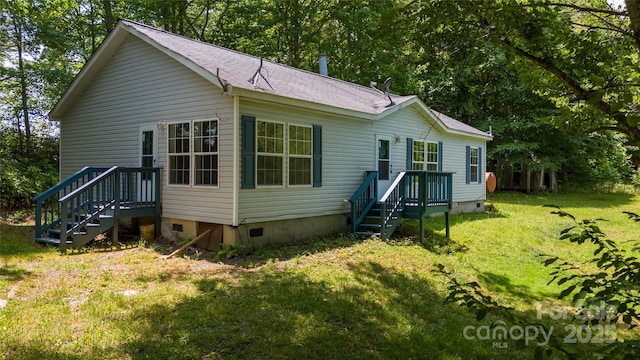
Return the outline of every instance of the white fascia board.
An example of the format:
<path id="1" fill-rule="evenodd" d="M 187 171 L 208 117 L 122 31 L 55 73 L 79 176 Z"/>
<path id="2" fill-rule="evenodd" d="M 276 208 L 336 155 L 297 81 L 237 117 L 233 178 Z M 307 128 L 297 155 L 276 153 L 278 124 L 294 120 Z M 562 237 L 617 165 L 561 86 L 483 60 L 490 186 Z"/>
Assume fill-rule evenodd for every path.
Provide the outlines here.
<path id="1" fill-rule="evenodd" d="M 486 140 L 484 141 L 489 141 L 493 140 L 493 136 L 485 133 L 474 133 L 456 129 L 452 129 L 442 122 L 423 102 L 418 99 L 414 100 L 416 101 L 412 101 L 423 114 L 435 121 L 442 130 L 447 133 L 452 134 L 468 137 L 476 138 Z"/>

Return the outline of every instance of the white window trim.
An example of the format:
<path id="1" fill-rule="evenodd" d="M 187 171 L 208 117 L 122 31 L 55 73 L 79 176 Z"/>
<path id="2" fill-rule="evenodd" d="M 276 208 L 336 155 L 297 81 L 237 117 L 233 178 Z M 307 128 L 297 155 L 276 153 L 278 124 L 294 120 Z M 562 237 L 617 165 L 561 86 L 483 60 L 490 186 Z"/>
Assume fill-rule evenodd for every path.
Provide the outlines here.
<path id="1" fill-rule="evenodd" d="M 220 189 L 220 183 L 220 120 L 217 118 L 201 118 L 203 119 L 179 120 L 172 121 L 167 123 L 166 128 L 167 135 L 166 140 L 167 147 L 166 150 L 166 160 L 167 170 L 166 183 L 168 187 L 181 188 L 214 189 Z M 217 152 L 209 153 L 202 153 L 198 152 L 198 154 L 211 154 L 218 155 L 218 160 L 217 185 L 195 185 L 195 156 L 194 125 L 193 127 L 194 122 L 204 122 L 207 121 L 217 121 Z M 170 183 L 170 176 L 171 167 L 170 158 L 172 154 L 169 151 L 169 129 L 171 125 L 179 124 L 183 124 L 188 122 L 189 126 L 189 159 L 190 163 L 189 170 L 189 184 L 174 184 Z"/>
<path id="2" fill-rule="evenodd" d="M 287 132 L 285 133 L 286 147 L 286 163 L 285 167 L 286 181 L 286 186 L 292 188 L 311 188 L 313 184 L 313 126 L 309 125 L 305 125 L 293 123 L 287 123 Z M 290 130 L 291 126 L 301 127 L 310 129 L 311 141 L 311 153 L 308 155 L 291 155 L 289 150 L 290 134 Z M 310 180 L 308 184 L 290 184 L 289 169 L 290 171 L 290 161 L 291 157 L 296 158 L 302 158 L 309 159 L 310 167 Z"/>
<path id="3" fill-rule="evenodd" d="M 424 154 L 424 169 L 430 171 L 438 171 L 440 154 L 438 152 L 440 151 L 439 144 L 438 142 L 431 141 L 427 141 L 426 143 L 425 141 Z M 430 162 L 429 159 L 429 145 L 431 144 L 435 145 L 436 149 L 436 161 L 434 162 Z M 435 165 L 436 170 L 428 170 L 429 165 Z"/>
<path id="4" fill-rule="evenodd" d="M 413 168 L 409 170 L 415 170 L 420 171 L 425 170 L 426 166 L 426 142 L 422 140 L 413 140 L 412 149 L 411 148 L 412 154 L 412 162 L 411 160 L 412 167 Z M 423 145 L 422 152 L 422 161 L 418 161 L 415 156 L 416 152 L 415 150 L 416 144 L 421 144 Z M 415 164 L 422 164 L 421 169 L 415 169 Z"/>
<path id="5" fill-rule="evenodd" d="M 256 118 L 255 129 L 255 142 L 255 161 L 254 165 L 255 169 L 255 184 L 256 188 L 281 188 L 285 187 L 286 181 L 286 163 L 285 165 L 287 135 L 286 134 L 287 127 L 285 122 L 279 121 L 275 121 L 264 119 Z M 259 152 L 258 148 L 259 124 L 260 122 L 277 124 L 281 124 L 283 127 L 283 146 L 282 144 L 283 154 L 271 153 Z M 261 156 L 282 157 L 282 184 L 268 185 L 259 185 L 258 168 L 258 158 Z"/>
<path id="6" fill-rule="evenodd" d="M 220 180 L 220 154 L 219 156 L 220 148 L 220 123 L 219 119 L 215 118 L 211 118 L 207 119 L 196 119 L 191 121 L 191 132 L 190 136 L 191 142 L 191 156 L 193 167 L 190 171 L 191 181 L 191 186 L 199 188 L 219 188 Z M 195 127 L 193 124 L 197 122 L 209 122 L 214 120 L 216 123 L 216 132 L 215 136 L 216 142 L 216 152 L 197 152 L 195 149 L 195 135 L 194 131 Z M 202 184 L 196 184 L 196 155 L 215 155 L 217 160 L 216 173 L 216 185 Z"/>
<path id="7" fill-rule="evenodd" d="M 256 118 L 256 129 L 255 134 L 256 144 L 255 163 L 256 179 L 255 184 L 256 188 L 261 188 L 265 189 L 272 188 L 313 188 L 313 126 L 294 122 L 277 121 L 261 118 Z M 258 158 L 260 155 L 267 156 L 277 156 L 277 154 L 258 152 L 257 138 L 258 136 L 258 122 L 263 122 L 281 124 L 283 125 L 283 168 L 283 172 L 282 177 L 283 181 L 281 185 L 260 185 L 258 182 Z M 290 126 L 306 127 L 311 129 L 311 153 L 308 157 L 311 161 L 310 184 L 289 185 L 289 170 L 290 166 L 289 161 L 290 157 L 289 148 L 289 144 L 290 136 L 289 132 Z M 307 157 L 302 155 L 295 155 L 294 157 L 300 158 Z"/>
<path id="8" fill-rule="evenodd" d="M 479 164 L 480 164 L 479 153 L 479 147 L 475 147 L 471 146 L 470 148 L 469 157 L 469 169 L 470 173 L 469 177 L 471 185 L 472 184 L 476 184 L 480 183 Z M 476 164 L 474 165 L 471 160 L 474 156 L 473 155 L 474 149 L 476 153 L 475 157 L 477 160 Z M 475 181 L 472 178 L 473 174 L 476 174 L 477 178 Z"/>

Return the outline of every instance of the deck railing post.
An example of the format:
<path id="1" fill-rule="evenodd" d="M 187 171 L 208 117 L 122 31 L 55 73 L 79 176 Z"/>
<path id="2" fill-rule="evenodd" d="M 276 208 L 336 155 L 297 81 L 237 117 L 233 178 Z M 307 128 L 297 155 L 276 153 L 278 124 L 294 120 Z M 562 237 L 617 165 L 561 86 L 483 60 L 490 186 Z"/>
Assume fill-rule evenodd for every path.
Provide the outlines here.
<path id="1" fill-rule="evenodd" d="M 374 190 L 373 195 L 374 193 L 374 201 L 377 201 L 379 198 L 379 173 L 377 170 L 375 173 L 375 177 L 373 182 Z"/>
<path id="2" fill-rule="evenodd" d="M 386 202 L 382 202 L 381 204 L 380 223 L 380 235 L 382 240 L 386 240 L 386 222 L 387 210 L 387 206 Z"/>
<path id="3" fill-rule="evenodd" d="M 62 254 L 66 253 L 67 227 L 67 222 L 69 209 L 69 205 L 67 201 L 63 201 L 60 205 L 61 209 L 60 220 L 60 243 L 59 247 Z"/>
<path id="4" fill-rule="evenodd" d="M 118 237 L 119 227 L 119 222 L 121 190 L 120 189 L 121 182 L 120 176 L 121 172 L 119 168 L 113 174 L 114 178 L 113 187 L 114 187 L 113 191 L 114 197 L 114 212 L 113 219 L 114 223 L 112 233 L 112 239 L 113 245 L 119 248 L 119 241 Z"/>
<path id="5" fill-rule="evenodd" d="M 161 232 L 161 176 L 160 169 L 156 167 L 153 171 L 154 177 L 154 197 L 151 199 L 155 201 L 155 216 L 154 237 L 157 237 Z"/>
<path id="6" fill-rule="evenodd" d="M 35 234 L 36 238 L 37 238 L 41 237 L 42 233 L 42 218 L 41 220 L 42 212 L 42 204 L 41 200 L 36 200 L 36 211 L 35 218 L 36 216 L 35 223 Z"/>

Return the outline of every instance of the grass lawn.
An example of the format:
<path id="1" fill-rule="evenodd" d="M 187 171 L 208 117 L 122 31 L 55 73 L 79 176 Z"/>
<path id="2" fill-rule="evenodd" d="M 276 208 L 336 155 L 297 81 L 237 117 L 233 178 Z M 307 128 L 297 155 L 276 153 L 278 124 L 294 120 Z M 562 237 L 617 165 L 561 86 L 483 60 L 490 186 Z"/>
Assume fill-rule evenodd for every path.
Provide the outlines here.
<path id="1" fill-rule="evenodd" d="M 34 244 L 31 226 L 0 225 L 0 359 L 410 359 L 533 358 L 536 342 L 520 348 L 512 339 L 496 345 L 492 340 L 468 339 L 464 331 L 503 320 L 489 317 L 480 323 L 462 307 L 444 304 L 448 285 L 444 277 L 431 271 L 436 263 L 444 264 L 460 281 L 476 280 L 499 301 L 534 319 L 541 300 L 554 310 L 566 305 L 555 300 L 560 288 L 547 284 L 550 278 L 538 255 L 545 252 L 576 261 L 589 260 L 592 249 L 555 240 L 570 221 L 551 214 L 544 204 L 555 204 L 579 218 L 607 218 L 600 226 L 615 240 L 639 239 L 640 224 L 628 221 L 622 211 L 640 212 L 640 196 L 617 194 L 526 195 L 511 193 L 494 195 L 495 212 L 452 216 L 451 240 L 445 239 L 443 217 L 427 219 L 428 240 L 423 244 L 416 240 L 417 222 L 406 223 L 390 242 L 346 236 L 317 239 L 292 245 L 263 247 L 246 256 L 221 263 L 205 257 L 198 260 L 181 257 L 162 260 L 163 251 L 155 244 L 133 244 L 121 250 L 85 252 L 62 256 L 55 249 Z M 587 359 L 598 345 L 578 344 L 573 348 Z M 556 329 L 552 336 L 566 336 L 565 323 L 543 318 Z M 617 338 L 639 338 L 640 332 L 616 329 Z"/>

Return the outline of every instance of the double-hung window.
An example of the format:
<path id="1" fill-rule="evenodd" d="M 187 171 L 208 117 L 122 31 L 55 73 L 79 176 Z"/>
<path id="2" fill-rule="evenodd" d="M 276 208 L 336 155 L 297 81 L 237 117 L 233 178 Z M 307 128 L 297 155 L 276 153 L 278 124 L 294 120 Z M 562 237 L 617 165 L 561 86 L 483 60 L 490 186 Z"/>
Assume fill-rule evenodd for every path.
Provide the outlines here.
<path id="1" fill-rule="evenodd" d="M 284 175 L 284 124 L 280 123 L 262 121 L 258 121 L 257 124 L 257 185 L 283 185 Z"/>
<path id="2" fill-rule="evenodd" d="M 466 146 L 466 184 L 475 183 L 482 183 L 484 176 L 482 172 L 482 148 L 478 147 Z"/>
<path id="3" fill-rule="evenodd" d="M 218 186 L 218 120 L 199 120 L 168 124 L 168 145 L 169 185 Z"/>
<path id="4" fill-rule="evenodd" d="M 289 125 L 289 144 L 288 148 L 289 172 L 289 178 L 288 179 L 289 185 L 311 185 L 312 177 L 312 126 Z"/>
<path id="5" fill-rule="evenodd" d="M 189 122 L 169 124 L 168 144 L 169 164 L 169 183 L 179 185 L 190 185 L 190 124 Z"/>
<path id="6" fill-rule="evenodd" d="M 434 142 L 427 142 L 426 153 L 426 171 L 438 171 L 439 167 L 439 147 L 438 143 Z"/>
<path id="7" fill-rule="evenodd" d="M 199 185 L 218 186 L 218 129 L 216 120 L 206 120 L 204 121 L 193 121 L 194 165 L 194 181 L 195 185 Z"/>
<path id="8" fill-rule="evenodd" d="M 478 182 L 478 171 L 479 161 L 478 152 L 478 148 L 471 148 L 470 151 L 470 156 L 469 160 L 470 166 L 470 183 L 474 183 Z"/>
<path id="9" fill-rule="evenodd" d="M 424 141 L 413 141 L 413 161 L 412 170 L 425 170 L 425 159 L 424 155 L 425 143 Z"/>

